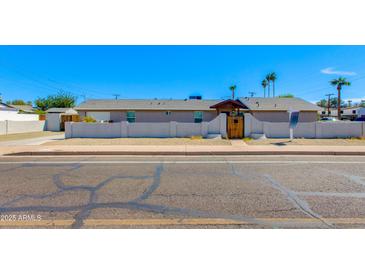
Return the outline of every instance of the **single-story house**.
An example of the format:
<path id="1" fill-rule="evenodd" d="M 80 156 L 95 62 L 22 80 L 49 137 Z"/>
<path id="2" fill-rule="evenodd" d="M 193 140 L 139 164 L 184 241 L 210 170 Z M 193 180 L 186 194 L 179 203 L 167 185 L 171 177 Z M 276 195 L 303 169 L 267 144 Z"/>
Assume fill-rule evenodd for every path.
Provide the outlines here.
<path id="1" fill-rule="evenodd" d="M 72 108 L 51 108 L 46 111 L 46 129 L 49 131 L 60 131 L 64 130 L 64 122 L 67 121 L 73 121 L 72 118 L 76 116 L 78 117 L 78 113 Z"/>
<path id="2" fill-rule="evenodd" d="M 14 108 L 7 104 L 0 102 L 0 121 L 10 120 L 8 119 L 12 117 L 13 117 L 18 113 L 17 109 Z"/>
<path id="3" fill-rule="evenodd" d="M 90 116 L 99 121 L 107 121 L 116 122 L 127 121 L 131 123 L 138 122 L 167 122 L 172 121 L 190 123 L 199 123 L 205 121 L 211 121 L 221 112 L 229 113 L 233 110 L 237 114 L 251 113 L 255 118 L 261 121 L 274 122 L 287 122 L 289 119 L 288 110 L 294 110 L 300 111 L 299 122 L 312 122 L 317 120 L 317 114 L 320 109 L 318 106 L 299 98 L 250 98 L 244 97 L 237 100 L 224 100 L 187 99 L 181 100 L 137 99 L 101 100 L 94 99 L 85 101 L 75 108 L 79 114 L 81 119 L 86 116 Z"/>
<path id="4" fill-rule="evenodd" d="M 248 108 L 247 112 L 251 113 L 256 119 L 260 121 L 271 122 L 288 122 L 289 118 L 288 111 L 300 111 L 299 118 L 299 122 L 313 122 L 317 120 L 318 112 L 321 108 L 311 103 L 300 98 L 281 98 L 277 97 L 273 98 L 246 97 L 241 98 L 238 100 Z"/>
<path id="5" fill-rule="evenodd" d="M 5 120 L 12 121 L 35 121 L 39 120 L 39 119 L 38 115 L 32 114 L 27 114 L 19 113 L 19 110 L 16 108 L 10 105 L 0 102 L 0 121 L 7 121 Z"/>
<path id="6" fill-rule="evenodd" d="M 30 114 L 34 114 L 35 112 L 35 110 L 32 105 L 15 105 L 11 104 L 10 106 L 18 110 L 19 113 Z"/>

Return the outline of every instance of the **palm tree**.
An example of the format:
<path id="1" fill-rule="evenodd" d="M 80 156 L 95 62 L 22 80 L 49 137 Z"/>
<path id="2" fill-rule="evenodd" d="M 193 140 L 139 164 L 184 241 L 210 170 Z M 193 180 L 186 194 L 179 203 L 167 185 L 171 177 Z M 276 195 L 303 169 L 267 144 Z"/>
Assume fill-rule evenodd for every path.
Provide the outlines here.
<path id="1" fill-rule="evenodd" d="M 338 92 L 337 102 L 338 114 L 338 120 L 341 120 L 341 92 L 342 86 L 350 86 L 351 84 L 350 82 L 345 79 L 347 78 L 339 77 L 338 79 L 334 79 L 330 81 L 330 83 L 331 85 L 336 87 Z"/>
<path id="2" fill-rule="evenodd" d="M 233 85 L 228 88 L 232 91 L 232 100 L 234 100 L 235 96 L 235 91 L 237 87 L 236 85 Z"/>
<path id="3" fill-rule="evenodd" d="M 271 74 L 267 74 L 265 77 L 266 82 L 267 80 L 268 88 L 268 97 L 270 97 L 270 87 L 271 79 L 270 81 Z"/>
<path id="4" fill-rule="evenodd" d="M 269 74 L 269 78 L 272 83 L 273 91 L 273 97 L 275 97 L 275 81 L 277 80 L 277 76 L 275 72 L 273 72 Z"/>
<path id="5" fill-rule="evenodd" d="M 268 86 L 268 82 L 265 78 L 261 83 L 262 86 L 264 90 L 264 97 L 266 97 L 266 87 Z"/>

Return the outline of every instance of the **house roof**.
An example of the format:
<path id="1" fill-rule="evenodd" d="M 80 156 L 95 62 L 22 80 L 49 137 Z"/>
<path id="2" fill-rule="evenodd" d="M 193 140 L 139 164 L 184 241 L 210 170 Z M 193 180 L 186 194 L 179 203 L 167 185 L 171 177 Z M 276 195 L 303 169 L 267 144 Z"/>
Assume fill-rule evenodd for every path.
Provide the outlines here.
<path id="1" fill-rule="evenodd" d="M 73 114 L 77 114 L 77 112 L 72 108 L 51 108 L 46 111 L 48 113 L 62 113 Z"/>
<path id="2" fill-rule="evenodd" d="M 7 104 L 0 102 L 0 111 L 17 111 L 17 109 Z"/>
<path id="3" fill-rule="evenodd" d="M 243 97 L 238 99 L 251 110 L 258 111 L 286 111 L 290 110 L 309 111 L 317 111 L 322 109 L 314 104 L 299 98 L 269 98 L 247 97 Z"/>
<path id="4" fill-rule="evenodd" d="M 120 99 L 116 100 L 112 99 L 108 100 L 93 99 L 82 103 L 74 109 L 78 110 L 88 110 L 86 111 L 95 110 L 213 110 L 209 107 L 222 101 L 220 100 L 202 100 L 192 99 L 178 100 L 162 99 L 164 100 L 156 99 Z"/>
<path id="5" fill-rule="evenodd" d="M 27 112 L 31 113 L 35 111 L 34 110 L 33 106 L 29 105 L 9 105 L 14 108 L 15 108 L 19 111 Z"/>

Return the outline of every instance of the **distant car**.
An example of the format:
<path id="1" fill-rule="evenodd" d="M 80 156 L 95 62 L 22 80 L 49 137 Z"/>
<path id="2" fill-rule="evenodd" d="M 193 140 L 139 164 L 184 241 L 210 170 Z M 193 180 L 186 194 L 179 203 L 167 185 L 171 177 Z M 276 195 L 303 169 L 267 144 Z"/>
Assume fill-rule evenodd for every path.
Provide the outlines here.
<path id="1" fill-rule="evenodd" d="M 332 117 L 324 117 L 320 119 L 320 121 L 327 122 L 331 122 L 338 121 L 336 118 Z"/>

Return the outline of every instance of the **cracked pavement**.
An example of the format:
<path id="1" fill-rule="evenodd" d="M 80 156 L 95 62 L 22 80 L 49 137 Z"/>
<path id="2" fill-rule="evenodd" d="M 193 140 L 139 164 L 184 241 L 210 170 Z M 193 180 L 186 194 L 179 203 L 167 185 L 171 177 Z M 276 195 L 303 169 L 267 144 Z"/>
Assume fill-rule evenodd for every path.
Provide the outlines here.
<path id="1" fill-rule="evenodd" d="M 45 157 L 0 157 L 0 228 L 211 228 L 365 228 L 365 157 L 343 156 L 238 156 L 233 157 L 207 156 L 184 156 L 118 157 L 94 156 L 76 157 Z"/>

